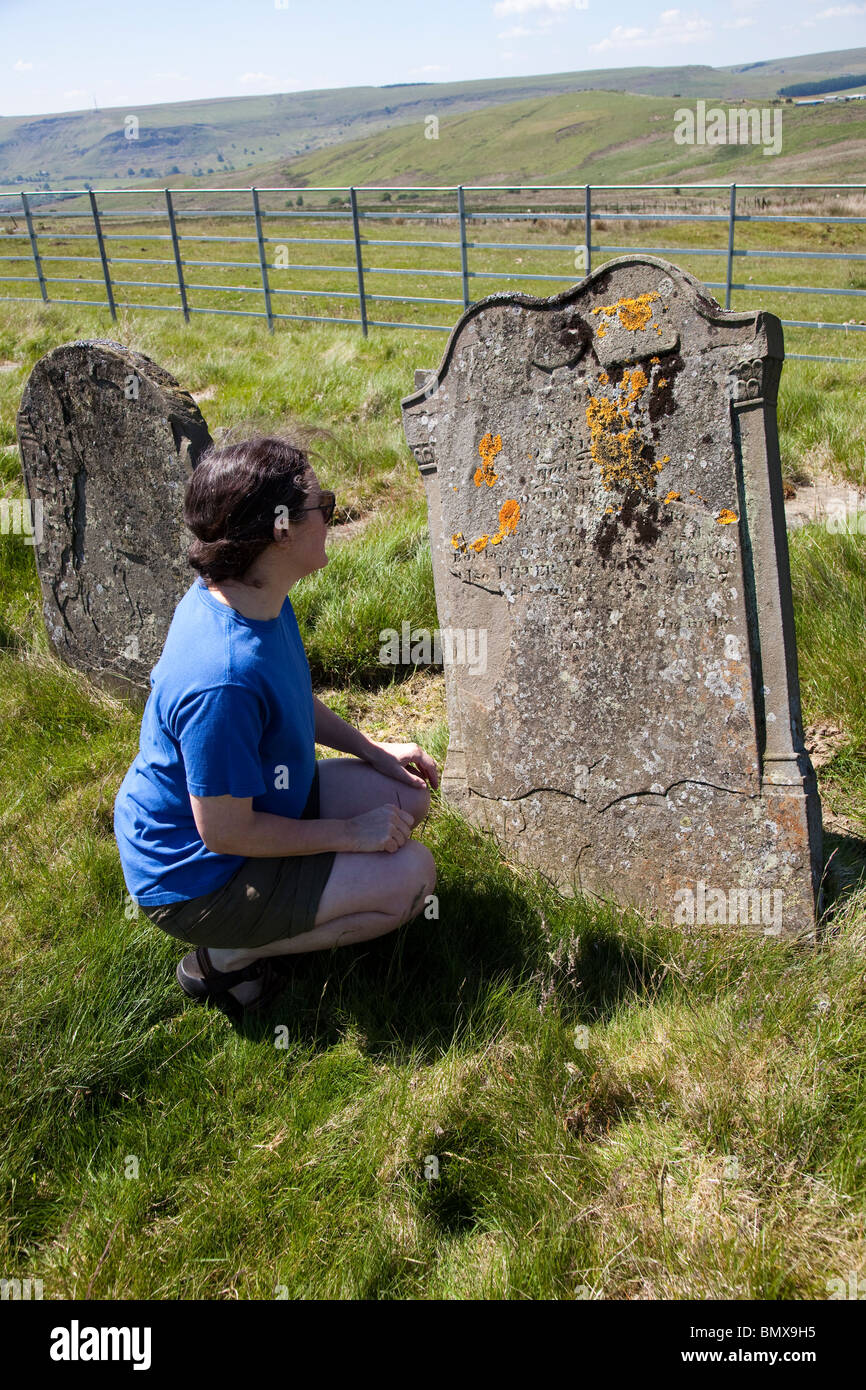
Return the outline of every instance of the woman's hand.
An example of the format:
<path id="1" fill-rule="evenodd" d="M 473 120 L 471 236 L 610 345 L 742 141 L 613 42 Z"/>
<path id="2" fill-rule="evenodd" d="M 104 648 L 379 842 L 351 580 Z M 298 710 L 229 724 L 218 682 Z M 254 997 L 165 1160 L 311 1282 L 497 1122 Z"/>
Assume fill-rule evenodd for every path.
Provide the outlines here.
<path id="1" fill-rule="evenodd" d="M 348 850 L 356 852 L 375 852 L 383 850 L 392 853 L 401 848 L 411 836 L 414 822 L 410 814 L 394 803 L 389 803 L 374 808 L 345 821 L 349 837 Z"/>
<path id="2" fill-rule="evenodd" d="M 433 758 L 417 744 L 379 743 L 371 741 L 372 747 L 364 755 L 364 759 L 377 770 L 397 780 L 415 786 L 424 786 L 428 783 L 434 791 L 439 785 L 438 768 Z"/>

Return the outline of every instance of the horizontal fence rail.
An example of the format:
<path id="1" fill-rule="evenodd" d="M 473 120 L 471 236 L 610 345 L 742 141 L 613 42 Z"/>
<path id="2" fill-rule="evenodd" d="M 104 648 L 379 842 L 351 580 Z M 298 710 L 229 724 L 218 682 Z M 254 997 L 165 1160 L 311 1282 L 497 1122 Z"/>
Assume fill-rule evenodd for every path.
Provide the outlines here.
<path id="1" fill-rule="evenodd" d="M 23 243 L 19 254 L 0 254 L 0 269 L 29 266 L 33 272 L 0 274 L 1 283 L 34 289 L 35 294 L 0 293 L 7 300 L 106 307 L 114 320 L 119 308 L 181 313 L 188 324 L 195 313 L 263 318 L 271 331 L 279 320 L 354 325 L 366 336 L 371 326 L 447 332 L 472 302 L 470 281 L 562 285 L 579 283 L 595 266 L 596 258 L 638 253 L 674 258 L 723 260 L 724 279 L 701 279 L 708 289 L 723 291 L 724 308 L 731 309 L 734 294 L 843 298 L 855 304 L 866 299 L 865 251 L 744 247 L 737 244 L 737 228 L 791 224 L 828 229 L 866 226 L 866 216 L 847 211 L 813 211 L 821 195 L 847 199 L 866 212 L 866 185 L 696 184 L 688 185 L 554 185 L 199 189 L 35 190 L 0 194 L 0 247 Z M 608 224 L 716 226 L 724 239 L 722 245 L 665 246 L 599 241 Z M 813 262 L 848 268 L 849 284 L 761 283 L 735 278 L 735 268 L 749 261 Z M 522 223 L 543 229 L 546 222 L 559 222 L 583 237 L 580 242 L 475 239 L 474 226 L 505 224 L 518 235 Z M 437 323 L 370 317 L 376 304 L 445 306 L 456 311 Z M 380 248 L 401 248 L 397 256 L 431 249 L 450 258 L 451 265 L 383 265 L 369 263 Z M 858 334 L 866 332 L 866 306 L 862 318 L 830 321 L 779 316 L 786 327 Z M 368 235 L 381 222 L 412 226 L 421 222 L 453 232 L 445 237 L 381 237 Z M 336 307 L 350 305 L 358 316 L 279 311 L 285 299 L 328 300 Z M 376 292 L 377 276 L 391 281 L 382 289 L 399 289 L 402 278 L 441 281 L 445 295 Z M 569 255 L 571 274 L 525 268 L 521 252 Z M 279 221 L 290 228 L 299 221 L 338 231 L 345 223 L 347 235 L 269 235 Z M 279 285 L 282 272 L 326 275 L 336 281 L 327 288 Z M 710 196 L 723 205 L 715 211 L 658 209 L 666 194 L 684 204 Z M 338 248 L 338 260 L 319 263 L 289 258 L 290 248 Z M 251 295 L 262 307 L 222 307 L 201 301 L 200 296 Z M 252 283 L 213 283 L 196 272 L 243 270 Z M 211 247 L 249 247 L 248 259 L 199 259 Z M 118 290 L 162 290 L 172 303 L 118 298 Z M 103 298 L 57 297 L 54 286 L 99 287 Z M 865 358 L 789 352 L 789 358 L 857 363 Z M 512 252 L 513 264 L 506 270 L 479 263 L 493 253 Z M 163 279 L 123 278 L 122 266 L 149 267 Z M 517 195 L 530 195 L 540 206 L 523 210 L 502 206 Z M 229 198 L 245 207 L 188 206 L 204 198 Z M 65 243 L 94 243 L 97 255 L 65 252 Z M 167 256 L 124 254 L 162 242 Z M 116 207 L 119 199 L 158 201 L 165 206 Z M 88 274 L 55 274 L 54 268 L 88 267 Z M 424 198 L 429 206 L 409 209 L 404 203 Z M 280 209 L 265 204 L 282 196 L 288 200 Z M 245 219 L 249 234 L 228 219 Z M 618 195 L 624 195 L 633 206 L 620 209 Z M 224 233 L 212 228 L 226 220 Z M 328 196 L 329 206 L 314 201 Z"/>

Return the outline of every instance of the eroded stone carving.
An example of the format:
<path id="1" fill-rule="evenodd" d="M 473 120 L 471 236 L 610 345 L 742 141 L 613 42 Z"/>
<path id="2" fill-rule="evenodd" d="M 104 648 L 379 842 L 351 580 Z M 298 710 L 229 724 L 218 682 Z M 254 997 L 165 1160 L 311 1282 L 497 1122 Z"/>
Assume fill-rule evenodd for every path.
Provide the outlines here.
<path id="1" fill-rule="evenodd" d="M 35 548 L 48 633 L 58 654 L 111 689 L 148 693 L 150 670 L 159 658 L 174 608 L 195 576 L 185 561 L 189 537 L 181 518 L 186 480 L 211 437 L 195 403 L 169 373 L 145 356 L 106 339 L 63 344 L 36 363 L 25 388 L 17 422 L 23 474 L 29 498 L 42 500 L 43 539 Z"/>

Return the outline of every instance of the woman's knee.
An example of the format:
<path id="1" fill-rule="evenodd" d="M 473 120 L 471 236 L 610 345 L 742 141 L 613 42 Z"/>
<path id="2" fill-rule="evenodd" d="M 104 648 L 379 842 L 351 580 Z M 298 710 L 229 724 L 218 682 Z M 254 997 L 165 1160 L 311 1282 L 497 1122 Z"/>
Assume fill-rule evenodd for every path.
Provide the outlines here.
<path id="1" fill-rule="evenodd" d="M 416 787 L 400 783 L 399 788 L 399 797 L 401 806 L 411 815 L 416 826 L 426 817 L 430 809 L 431 799 L 429 787 Z"/>
<path id="2" fill-rule="evenodd" d="M 436 868 L 433 856 L 429 849 L 419 841 L 409 840 L 398 853 L 405 857 L 402 902 L 400 917 L 401 924 L 413 919 L 423 908 L 428 897 L 432 895 L 436 884 Z"/>

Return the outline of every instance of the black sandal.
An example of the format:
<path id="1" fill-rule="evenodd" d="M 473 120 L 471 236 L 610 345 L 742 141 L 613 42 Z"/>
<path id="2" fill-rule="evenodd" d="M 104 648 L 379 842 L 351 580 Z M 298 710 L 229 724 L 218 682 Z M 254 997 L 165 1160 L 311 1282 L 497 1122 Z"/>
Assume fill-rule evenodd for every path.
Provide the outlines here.
<path id="1" fill-rule="evenodd" d="M 199 946 L 196 951 L 185 956 L 177 967 L 176 974 L 178 982 L 185 993 L 198 1002 L 211 1003 L 239 1023 L 245 1015 L 261 1011 L 286 987 L 287 979 L 275 971 L 268 958 L 260 958 L 244 968 L 226 972 L 217 971 L 212 965 L 207 947 Z M 241 1004 L 229 991 L 238 984 L 261 978 L 262 986 L 260 993 L 249 1004 Z"/>

